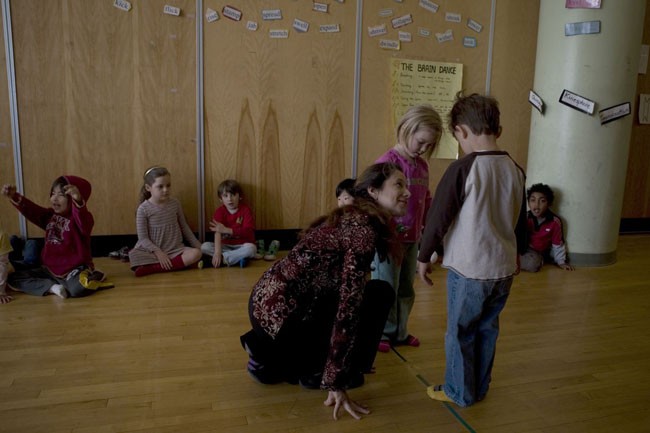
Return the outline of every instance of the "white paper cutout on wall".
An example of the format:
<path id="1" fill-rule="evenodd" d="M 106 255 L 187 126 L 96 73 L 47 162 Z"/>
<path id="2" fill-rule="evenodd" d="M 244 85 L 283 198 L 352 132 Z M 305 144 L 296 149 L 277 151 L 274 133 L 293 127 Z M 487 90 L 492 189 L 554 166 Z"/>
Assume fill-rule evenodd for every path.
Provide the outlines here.
<path id="1" fill-rule="evenodd" d="M 322 33 L 333 33 L 340 32 L 340 28 L 339 24 L 325 24 L 319 26 L 319 31 Z"/>
<path id="2" fill-rule="evenodd" d="M 164 14 L 172 15 L 175 16 L 179 16 L 181 11 L 180 8 L 168 5 L 165 5 L 163 11 Z"/>
<path id="3" fill-rule="evenodd" d="M 391 9 L 383 9 L 379 11 L 379 16 L 382 17 L 389 17 L 393 15 L 393 10 Z"/>
<path id="4" fill-rule="evenodd" d="M 436 38 L 438 42 L 438 43 L 442 43 L 446 42 L 453 41 L 453 31 L 449 29 L 443 33 L 436 33 Z"/>
<path id="5" fill-rule="evenodd" d="M 328 11 L 329 5 L 325 3 L 314 2 L 313 5 L 313 10 L 317 12 L 328 13 Z"/>
<path id="6" fill-rule="evenodd" d="M 239 10 L 231 6 L 224 6 L 223 10 L 222 11 L 223 16 L 235 21 L 240 21 L 242 17 L 242 12 Z"/>
<path id="7" fill-rule="evenodd" d="M 545 109 L 543 100 L 542 100 L 540 96 L 536 94 L 533 90 L 529 90 L 529 102 L 542 114 L 544 114 Z"/>
<path id="8" fill-rule="evenodd" d="M 476 21 L 470 18 L 469 18 L 467 22 L 467 27 L 479 33 L 482 31 L 482 25 Z"/>
<path id="9" fill-rule="evenodd" d="M 256 31 L 258 28 L 258 23 L 253 21 L 247 21 L 246 28 L 250 31 Z"/>
<path id="10" fill-rule="evenodd" d="M 205 14 L 207 22 L 210 23 L 218 20 L 219 19 L 219 15 L 218 12 L 212 9 L 208 8 L 206 11 L 206 14 Z"/>
<path id="11" fill-rule="evenodd" d="M 603 125 L 629 115 L 631 112 L 631 105 L 628 101 L 624 103 L 615 106 L 609 107 L 599 111 L 599 116 L 601 121 L 601 125 Z"/>
<path id="12" fill-rule="evenodd" d="M 600 33 L 601 21 L 588 21 L 584 22 L 565 23 L 565 36 L 583 35 L 590 34 L 595 34 Z"/>
<path id="13" fill-rule="evenodd" d="M 411 14 L 407 14 L 399 17 L 397 17 L 391 20 L 392 27 L 395 29 L 405 26 L 412 23 L 413 21 Z"/>
<path id="14" fill-rule="evenodd" d="M 447 12 L 445 15 L 445 21 L 457 23 L 461 23 L 462 19 L 461 14 L 457 13 L 455 13 Z"/>
<path id="15" fill-rule="evenodd" d="M 439 5 L 429 0 L 419 0 L 419 6 L 431 12 L 436 13 L 438 12 L 439 6 Z"/>
<path id="16" fill-rule="evenodd" d="M 463 39 L 463 46 L 467 48 L 476 48 L 477 46 L 477 40 L 475 37 L 465 36 Z"/>
<path id="17" fill-rule="evenodd" d="M 422 37 L 426 37 L 427 38 L 431 36 L 431 30 L 422 27 L 418 27 L 418 35 Z"/>
<path id="18" fill-rule="evenodd" d="M 129 1 L 123 0 L 114 0 L 113 6 L 121 10 L 128 12 L 132 7 L 131 3 Z"/>
<path id="19" fill-rule="evenodd" d="M 380 39 L 379 44 L 380 48 L 384 49 L 395 50 L 400 50 L 400 41 L 398 40 L 390 40 Z"/>
<path id="20" fill-rule="evenodd" d="M 595 107 L 595 102 L 588 99 L 579 95 L 564 89 L 560 97 L 559 102 L 565 105 L 588 114 L 593 114 Z"/>
<path id="21" fill-rule="evenodd" d="M 305 21 L 295 18 L 293 24 L 293 28 L 299 32 L 306 33 L 309 29 L 309 23 Z"/>
<path id="22" fill-rule="evenodd" d="M 412 40 L 412 36 L 410 32 L 400 31 L 398 33 L 398 39 L 402 42 L 411 42 Z"/>
<path id="23" fill-rule="evenodd" d="M 373 37 L 387 34 L 387 28 L 385 24 L 381 24 L 381 25 L 374 26 L 372 27 L 368 27 L 368 32 L 370 37 Z"/>
<path id="24" fill-rule="evenodd" d="M 264 21 L 279 20 L 283 19 L 282 18 L 282 13 L 280 9 L 271 9 L 267 10 L 262 10 L 261 14 Z"/>
<path id="25" fill-rule="evenodd" d="M 279 39 L 284 39 L 288 38 L 289 34 L 289 30 L 283 29 L 271 29 L 270 31 L 269 29 L 269 34 L 270 38 Z"/>

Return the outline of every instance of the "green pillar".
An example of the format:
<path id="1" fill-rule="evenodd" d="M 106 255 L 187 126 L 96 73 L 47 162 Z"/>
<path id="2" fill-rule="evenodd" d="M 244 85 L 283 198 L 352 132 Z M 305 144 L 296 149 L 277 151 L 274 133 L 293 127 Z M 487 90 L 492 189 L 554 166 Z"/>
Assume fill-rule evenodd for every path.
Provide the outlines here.
<path id="1" fill-rule="evenodd" d="M 544 101 L 545 109 L 543 115 L 534 108 L 532 115 L 527 170 L 527 186 L 537 183 L 546 183 L 554 190 L 556 198 L 553 209 L 563 218 L 570 263 L 580 266 L 600 266 L 615 263 L 632 123 L 635 115 L 634 105 L 646 0 L 603 0 L 601 9 L 565 9 L 565 0 L 541 0 L 540 8 L 534 90 Z M 558 102 L 564 89 L 595 102 L 594 114 L 589 115 Z M 599 111 L 626 102 L 630 102 L 632 114 L 601 126 Z M 600 33 L 565 36 L 565 24 L 600 20 Z"/>

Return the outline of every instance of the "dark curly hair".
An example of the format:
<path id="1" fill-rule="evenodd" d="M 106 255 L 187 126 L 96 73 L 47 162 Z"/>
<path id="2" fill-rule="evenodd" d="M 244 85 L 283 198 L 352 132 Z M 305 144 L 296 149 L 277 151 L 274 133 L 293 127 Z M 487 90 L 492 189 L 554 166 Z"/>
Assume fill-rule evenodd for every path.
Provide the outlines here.
<path id="1" fill-rule="evenodd" d="M 532 193 L 540 193 L 545 196 L 549 206 L 553 205 L 554 198 L 554 194 L 552 190 L 547 184 L 538 183 L 533 185 L 527 189 L 527 200 L 530 200 Z"/>

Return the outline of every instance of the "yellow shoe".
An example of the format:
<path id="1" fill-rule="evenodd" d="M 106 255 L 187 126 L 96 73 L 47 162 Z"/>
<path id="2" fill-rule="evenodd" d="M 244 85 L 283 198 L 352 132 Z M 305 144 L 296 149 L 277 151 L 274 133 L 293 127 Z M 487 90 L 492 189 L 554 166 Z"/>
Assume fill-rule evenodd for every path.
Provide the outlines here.
<path id="1" fill-rule="evenodd" d="M 435 400 L 447 402 L 455 403 L 452 399 L 448 397 L 443 389 L 442 390 L 442 385 L 436 385 L 434 386 L 429 386 L 427 389 L 427 393 L 430 398 Z"/>

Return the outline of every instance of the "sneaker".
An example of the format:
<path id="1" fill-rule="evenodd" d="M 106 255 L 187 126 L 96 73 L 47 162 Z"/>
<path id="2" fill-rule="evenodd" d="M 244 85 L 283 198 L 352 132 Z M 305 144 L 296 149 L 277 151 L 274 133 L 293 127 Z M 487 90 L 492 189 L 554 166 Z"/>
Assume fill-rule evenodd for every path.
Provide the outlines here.
<path id="1" fill-rule="evenodd" d="M 276 260 L 276 256 L 278 251 L 279 251 L 280 244 L 278 240 L 273 240 L 269 246 L 269 250 L 268 251 L 264 256 L 264 260 L 271 261 Z"/>
<path id="2" fill-rule="evenodd" d="M 410 334 L 409 334 L 405 340 L 403 340 L 396 342 L 396 345 L 418 347 L 420 346 L 420 342 L 418 338 Z"/>
<path id="3" fill-rule="evenodd" d="M 257 261 L 263 258 L 265 254 L 265 242 L 262 238 L 257 241 L 257 249 L 256 253 L 254 257 Z"/>
<path id="4" fill-rule="evenodd" d="M 427 395 L 432 399 L 445 402 L 456 403 L 449 397 L 448 397 L 443 388 L 442 385 L 436 385 L 434 386 L 429 386 L 427 389 Z"/>
<path id="5" fill-rule="evenodd" d="M 241 268 L 245 268 L 248 264 L 248 258 L 242 258 L 239 262 L 240 269 Z"/>
<path id="6" fill-rule="evenodd" d="M 63 299 L 65 299 L 69 296 L 66 290 L 62 285 L 58 284 L 53 284 L 49 290 L 49 293 L 51 293 Z"/>

